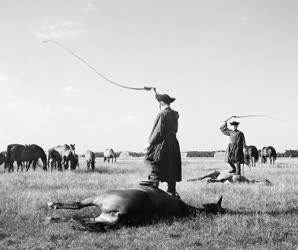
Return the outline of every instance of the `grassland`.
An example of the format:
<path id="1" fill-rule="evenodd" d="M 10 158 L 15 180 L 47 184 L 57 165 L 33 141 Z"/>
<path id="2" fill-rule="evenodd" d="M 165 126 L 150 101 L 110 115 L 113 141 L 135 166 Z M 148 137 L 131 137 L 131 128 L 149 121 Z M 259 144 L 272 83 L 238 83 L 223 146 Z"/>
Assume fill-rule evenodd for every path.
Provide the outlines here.
<path id="1" fill-rule="evenodd" d="M 33 172 L 7 174 L 0 170 L 0 249 L 132 249 L 298 249 L 298 161 L 287 159 L 277 161 L 276 166 L 260 165 L 250 171 L 245 168 L 245 176 L 257 179 L 268 178 L 275 186 L 248 185 L 210 184 L 203 182 L 186 182 L 186 179 L 201 176 L 214 170 L 228 169 L 220 160 L 204 159 L 184 159 L 183 164 L 183 175 L 184 181 L 178 184 L 177 188 L 180 195 L 186 202 L 198 206 L 206 202 L 214 202 L 222 194 L 224 195 L 223 206 L 231 211 L 223 216 L 209 216 L 201 215 L 193 219 L 186 218 L 173 221 L 162 221 L 157 224 L 139 227 L 129 227 L 103 233 L 77 230 L 76 222 L 46 223 L 45 216 L 95 216 L 99 212 L 94 208 L 86 208 L 79 211 L 51 211 L 47 209 L 47 202 L 55 200 L 65 201 L 76 200 L 103 192 L 108 189 L 133 187 L 138 181 L 146 178 L 148 170 L 139 159 L 121 160 L 115 165 L 102 164 L 102 159 L 97 159 L 96 172 L 87 172 L 85 166 L 82 162 L 80 170 L 73 172 L 44 172 L 40 170 Z M 164 183 L 160 188 L 165 188 Z"/>

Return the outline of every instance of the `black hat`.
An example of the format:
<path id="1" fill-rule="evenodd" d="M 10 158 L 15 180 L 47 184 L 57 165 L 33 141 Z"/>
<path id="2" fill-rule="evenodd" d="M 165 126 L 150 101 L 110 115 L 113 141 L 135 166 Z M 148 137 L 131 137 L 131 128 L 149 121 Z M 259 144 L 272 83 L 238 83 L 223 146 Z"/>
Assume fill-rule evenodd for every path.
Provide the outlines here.
<path id="1" fill-rule="evenodd" d="M 169 96 L 170 95 L 164 94 L 156 94 L 156 98 L 158 102 L 162 101 L 168 104 L 169 104 L 175 101 L 176 99 Z"/>
<path id="2" fill-rule="evenodd" d="M 231 122 L 230 121 L 230 125 L 235 126 L 233 125 L 238 126 L 239 124 L 239 122 L 235 121 Z"/>

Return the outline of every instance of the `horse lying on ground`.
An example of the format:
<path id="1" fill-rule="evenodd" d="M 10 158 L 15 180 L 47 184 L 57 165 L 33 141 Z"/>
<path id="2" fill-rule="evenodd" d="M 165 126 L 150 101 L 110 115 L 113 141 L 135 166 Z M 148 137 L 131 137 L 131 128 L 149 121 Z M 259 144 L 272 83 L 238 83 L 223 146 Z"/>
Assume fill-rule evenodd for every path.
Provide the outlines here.
<path id="1" fill-rule="evenodd" d="M 208 183 L 220 182 L 223 183 L 240 183 L 255 184 L 273 185 L 270 181 L 266 179 L 262 180 L 250 180 L 243 176 L 238 175 L 234 173 L 230 173 L 227 171 L 218 172 L 220 171 L 214 171 L 202 177 L 197 178 L 193 179 L 189 179 L 186 181 L 195 181 L 202 180 L 206 179 Z"/>
<path id="2" fill-rule="evenodd" d="M 65 203 L 61 202 L 49 202 L 47 206 L 51 209 L 80 209 L 85 207 L 94 206 L 98 207 L 100 210 L 100 215 L 95 218 L 88 218 L 86 222 L 91 223 L 95 223 L 99 226 L 134 225 L 140 225 L 146 222 L 160 219 L 195 215 L 201 212 L 217 214 L 222 213 L 226 211 L 221 207 L 222 195 L 217 203 L 213 203 L 203 204 L 203 208 L 197 208 L 187 204 L 179 198 L 170 195 L 162 190 L 150 187 L 142 186 L 138 186 L 134 188 L 123 190 L 110 190 L 100 195 L 88 198 L 78 202 L 69 202 Z M 56 220 L 53 218 L 49 217 L 49 219 Z"/>

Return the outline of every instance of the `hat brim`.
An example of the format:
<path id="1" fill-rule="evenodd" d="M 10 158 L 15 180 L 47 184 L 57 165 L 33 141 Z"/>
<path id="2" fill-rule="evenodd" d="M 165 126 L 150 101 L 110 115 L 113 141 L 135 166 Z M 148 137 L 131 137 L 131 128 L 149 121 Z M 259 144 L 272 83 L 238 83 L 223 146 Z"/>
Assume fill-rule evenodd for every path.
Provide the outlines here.
<path id="1" fill-rule="evenodd" d="M 237 126 L 241 123 L 237 122 L 231 122 L 230 125 L 235 126 Z"/>
<path id="2" fill-rule="evenodd" d="M 162 101 L 166 103 L 171 103 L 175 101 L 177 99 L 170 97 L 160 94 L 156 94 L 156 98 L 158 102 Z"/>

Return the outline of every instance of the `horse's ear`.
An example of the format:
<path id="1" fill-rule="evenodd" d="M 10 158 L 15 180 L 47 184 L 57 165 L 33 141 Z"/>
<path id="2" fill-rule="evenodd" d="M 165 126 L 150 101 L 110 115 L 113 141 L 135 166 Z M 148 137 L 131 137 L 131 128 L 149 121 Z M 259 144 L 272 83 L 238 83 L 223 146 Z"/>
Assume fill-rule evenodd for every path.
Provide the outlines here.
<path id="1" fill-rule="evenodd" d="M 217 204 L 218 207 L 222 207 L 221 206 L 223 195 L 222 195 L 218 201 Z"/>

